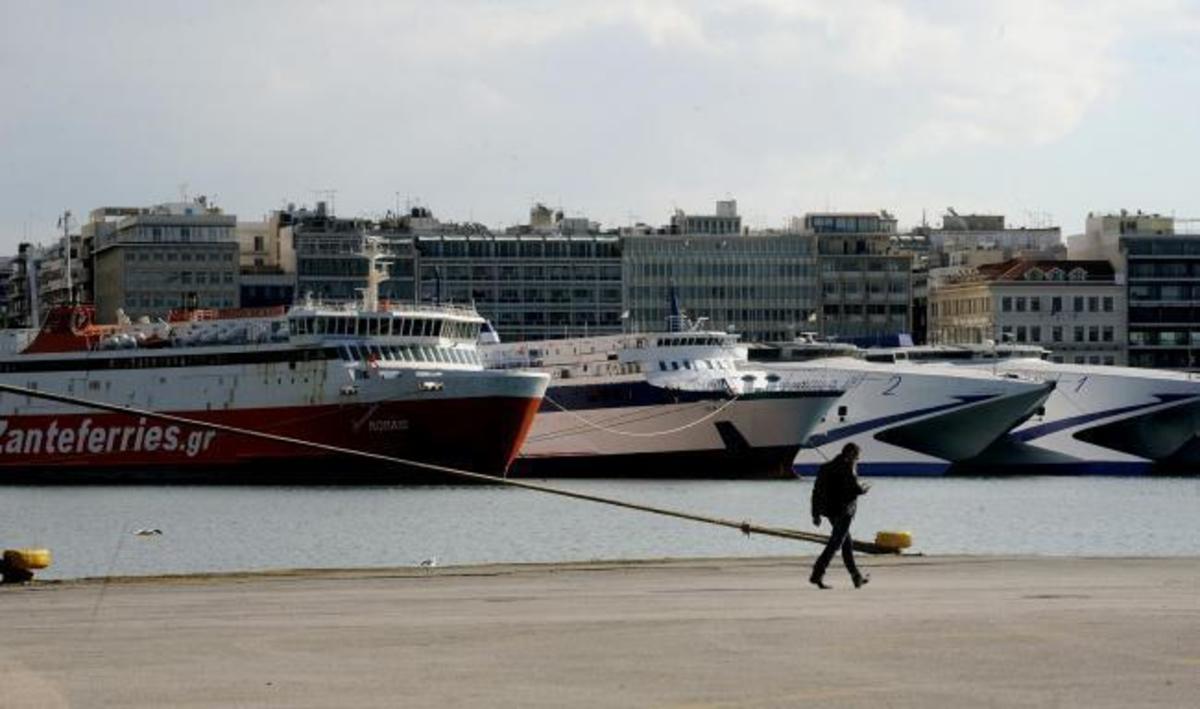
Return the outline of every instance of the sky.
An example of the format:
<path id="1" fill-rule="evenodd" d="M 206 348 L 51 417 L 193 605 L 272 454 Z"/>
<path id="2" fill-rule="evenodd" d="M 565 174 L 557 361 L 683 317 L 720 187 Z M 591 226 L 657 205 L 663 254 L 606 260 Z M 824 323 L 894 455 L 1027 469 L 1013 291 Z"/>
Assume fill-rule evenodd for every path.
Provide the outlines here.
<path id="1" fill-rule="evenodd" d="M 636 222 L 664 224 L 674 208 L 711 214 L 715 200 L 735 197 L 747 225 L 774 228 L 807 211 L 891 211 L 904 227 L 939 219 L 948 205 L 963 213 L 1003 213 L 1013 226 L 1061 225 L 1065 235 L 1081 231 L 1087 212 L 1127 208 L 1200 217 L 1200 1 L 820 1 L 793 0 L 406 2 L 116 1 L 0 0 L 0 254 L 13 253 L 19 241 L 49 242 L 64 208 L 80 216 L 101 205 L 143 206 L 203 194 L 243 220 L 259 219 L 274 208 L 331 198 L 338 216 L 368 216 L 418 203 L 445 220 L 501 225 L 524 222 L 535 200 L 613 227 Z"/>

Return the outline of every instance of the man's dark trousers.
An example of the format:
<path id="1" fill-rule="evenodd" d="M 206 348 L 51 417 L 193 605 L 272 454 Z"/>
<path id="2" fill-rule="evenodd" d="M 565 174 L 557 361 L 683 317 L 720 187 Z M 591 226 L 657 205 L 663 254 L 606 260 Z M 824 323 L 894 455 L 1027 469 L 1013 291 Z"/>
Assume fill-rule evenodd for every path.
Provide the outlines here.
<path id="1" fill-rule="evenodd" d="M 856 565 L 853 554 L 852 540 L 849 532 L 854 515 L 848 514 L 829 518 L 832 524 L 832 529 L 829 540 L 815 563 L 812 574 L 813 579 L 822 579 L 835 553 L 841 548 L 844 563 L 852 578 L 856 579 L 860 578 L 860 573 Z"/>

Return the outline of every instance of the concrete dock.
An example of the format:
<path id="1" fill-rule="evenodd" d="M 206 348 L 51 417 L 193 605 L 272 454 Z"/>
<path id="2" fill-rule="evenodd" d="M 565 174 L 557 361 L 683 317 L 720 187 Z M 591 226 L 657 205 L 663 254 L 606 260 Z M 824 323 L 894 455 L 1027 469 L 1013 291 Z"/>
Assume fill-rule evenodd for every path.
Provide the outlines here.
<path id="1" fill-rule="evenodd" d="M 857 591 L 837 566 L 828 576 L 837 588 L 821 592 L 807 584 L 809 559 L 743 559 L 282 573 L 72 582 L 0 588 L 0 707 L 448 707 L 664 706 L 669 707 L 962 707 L 966 706 L 1191 707 L 1200 705 L 1200 559 L 921 558 L 868 558 L 872 583 Z"/>

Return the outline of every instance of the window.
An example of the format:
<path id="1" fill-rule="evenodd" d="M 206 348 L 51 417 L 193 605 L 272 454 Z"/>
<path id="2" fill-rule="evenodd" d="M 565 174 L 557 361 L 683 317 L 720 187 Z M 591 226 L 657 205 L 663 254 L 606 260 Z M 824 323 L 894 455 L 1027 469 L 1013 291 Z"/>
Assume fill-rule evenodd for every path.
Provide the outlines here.
<path id="1" fill-rule="evenodd" d="M 1114 326 L 1102 326 L 1102 341 L 1107 342 L 1114 342 Z"/>
<path id="2" fill-rule="evenodd" d="M 1098 342 L 1100 337 L 1099 330 L 1099 326 L 1090 326 L 1088 329 L 1088 342 Z"/>
<path id="3" fill-rule="evenodd" d="M 1030 331 L 1030 341 L 1035 343 L 1041 342 L 1041 330 L 1040 326 L 1031 326 Z"/>
<path id="4" fill-rule="evenodd" d="M 1002 298 L 1002 312 L 1012 312 L 1012 298 L 1007 296 Z"/>
<path id="5" fill-rule="evenodd" d="M 1036 296 L 1030 298 L 1030 312 L 1041 312 L 1041 298 Z"/>
<path id="6" fill-rule="evenodd" d="M 1062 311 L 1062 296 L 1056 296 L 1051 299 L 1051 314 L 1056 314 Z"/>
<path id="7" fill-rule="evenodd" d="M 1074 342 L 1085 342 L 1085 337 L 1084 330 L 1083 326 L 1074 326 Z"/>
<path id="8" fill-rule="evenodd" d="M 1060 326 L 1054 326 L 1051 330 L 1052 342 L 1059 343 L 1063 341 L 1063 328 Z"/>
<path id="9" fill-rule="evenodd" d="M 1027 341 L 1027 330 L 1026 326 L 1022 325 L 1016 327 L 1016 338 L 1017 342 L 1023 343 Z"/>
<path id="10" fill-rule="evenodd" d="M 1016 312 L 1026 312 L 1026 297 L 1016 297 Z"/>
<path id="11" fill-rule="evenodd" d="M 1096 296 L 1089 296 L 1088 299 L 1088 312 L 1099 312 L 1099 298 Z"/>
<path id="12" fill-rule="evenodd" d="M 1084 296 L 1075 296 L 1073 299 L 1073 304 L 1074 312 L 1084 312 Z"/>

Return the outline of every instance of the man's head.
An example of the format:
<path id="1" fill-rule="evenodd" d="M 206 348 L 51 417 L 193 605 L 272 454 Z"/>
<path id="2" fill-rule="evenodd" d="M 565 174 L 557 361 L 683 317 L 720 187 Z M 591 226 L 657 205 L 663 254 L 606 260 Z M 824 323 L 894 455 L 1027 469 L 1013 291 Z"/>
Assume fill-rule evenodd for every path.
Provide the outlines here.
<path id="1" fill-rule="evenodd" d="M 859 458 L 860 452 L 859 446 L 851 441 L 845 445 L 842 451 L 842 456 L 848 460 L 855 461 Z"/>

